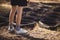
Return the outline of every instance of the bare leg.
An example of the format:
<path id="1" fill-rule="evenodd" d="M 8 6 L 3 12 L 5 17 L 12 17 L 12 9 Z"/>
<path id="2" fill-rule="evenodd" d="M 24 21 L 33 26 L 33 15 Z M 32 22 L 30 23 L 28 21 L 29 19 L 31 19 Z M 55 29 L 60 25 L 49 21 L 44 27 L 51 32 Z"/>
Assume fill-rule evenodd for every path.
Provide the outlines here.
<path id="1" fill-rule="evenodd" d="M 17 12 L 16 21 L 16 25 L 19 26 L 20 26 L 21 21 L 22 17 L 23 7 L 19 6 L 17 8 Z"/>
<path id="2" fill-rule="evenodd" d="M 12 8 L 10 12 L 9 19 L 9 24 L 12 24 L 14 20 L 14 16 L 16 11 L 16 6 L 12 6 Z"/>
<path id="3" fill-rule="evenodd" d="M 27 33 L 27 30 L 20 28 L 21 21 L 22 17 L 23 7 L 19 6 L 17 7 L 17 11 L 16 22 L 16 31 L 15 29 L 16 34 L 21 34 L 24 33 L 22 34 Z"/>
<path id="4" fill-rule="evenodd" d="M 14 29 L 13 24 L 12 24 L 14 20 L 14 16 L 16 11 L 16 6 L 12 6 L 12 8 L 10 12 L 9 19 L 9 25 L 8 29 L 9 31 L 13 31 Z"/>

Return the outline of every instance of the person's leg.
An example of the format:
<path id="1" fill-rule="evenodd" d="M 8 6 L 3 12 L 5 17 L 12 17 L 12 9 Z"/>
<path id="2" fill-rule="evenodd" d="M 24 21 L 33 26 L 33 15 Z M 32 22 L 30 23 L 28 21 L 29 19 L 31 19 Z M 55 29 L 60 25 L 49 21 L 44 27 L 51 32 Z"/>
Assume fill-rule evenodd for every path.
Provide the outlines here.
<path id="1" fill-rule="evenodd" d="M 19 6 L 17 8 L 17 12 L 16 21 L 16 25 L 19 26 L 20 26 L 21 21 L 22 17 L 23 7 Z"/>
<path id="2" fill-rule="evenodd" d="M 23 7 L 19 6 L 17 7 L 17 11 L 16 22 L 16 31 L 14 31 L 18 34 L 25 33 L 27 33 L 27 31 L 21 28 L 20 27 L 22 17 Z"/>
<path id="3" fill-rule="evenodd" d="M 16 10 L 16 6 L 12 6 L 12 8 L 9 15 L 9 24 L 12 24 L 13 23 Z"/>
<path id="4" fill-rule="evenodd" d="M 12 8 L 9 15 L 9 25 L 8 29 L 9 31 L 13 31 L 14 29 L 13 24 L 12 24 L 14 20 L 14 16 L 16 11 L 16 6 L 12 6 Z"/>

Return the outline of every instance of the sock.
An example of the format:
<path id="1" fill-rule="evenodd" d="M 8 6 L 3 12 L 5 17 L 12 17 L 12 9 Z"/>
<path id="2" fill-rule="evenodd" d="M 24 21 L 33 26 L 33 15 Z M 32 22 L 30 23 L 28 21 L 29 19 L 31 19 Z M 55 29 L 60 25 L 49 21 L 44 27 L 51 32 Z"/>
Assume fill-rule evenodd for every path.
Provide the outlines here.
<path id="1" fill-rule="evenodd" d="M 16 25 L 16 30 L 20 30 L 20 26 Z"/>
<path id="2" fill-rule="evenodd" d="M 9 26 L 12 27 L 13 27 L 13 26 L 12 22 L 11 25 L 9 22 Z"/>

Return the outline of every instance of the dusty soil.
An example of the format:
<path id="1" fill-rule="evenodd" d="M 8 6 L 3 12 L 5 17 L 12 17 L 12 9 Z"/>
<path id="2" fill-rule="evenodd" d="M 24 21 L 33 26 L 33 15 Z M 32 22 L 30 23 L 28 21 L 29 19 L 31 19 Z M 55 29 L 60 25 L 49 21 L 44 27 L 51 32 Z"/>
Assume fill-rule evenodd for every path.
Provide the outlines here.
<path id="1" fill-rule="evenodd" d="M 41 28 L 40 29 L 37 23 L 35 27 L 33 30 L 27 32 L 29 33 L 22 35 L 17 35 L 14 33 L 9 33 L 9 31 L 7 29 L 8 26 L 4 26 L 0 28 L 0 40 L 60 40 L 60 33 L 56 31 L 52 31 L 47 29 Z M 27 28 L 27 30 L 28 30 L 28 29 Z"/>

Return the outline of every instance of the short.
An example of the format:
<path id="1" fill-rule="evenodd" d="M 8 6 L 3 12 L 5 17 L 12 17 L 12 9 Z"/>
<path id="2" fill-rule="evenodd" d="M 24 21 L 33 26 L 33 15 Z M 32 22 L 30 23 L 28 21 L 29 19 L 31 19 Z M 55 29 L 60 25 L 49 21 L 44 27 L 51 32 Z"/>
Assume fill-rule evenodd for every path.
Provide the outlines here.
<path id="1" fill-rule="evenodd" d="M 27 0 L 11 0 L 11 5 L 14 6 L 18 5 L 19 6 L 27 6 Z"/>

